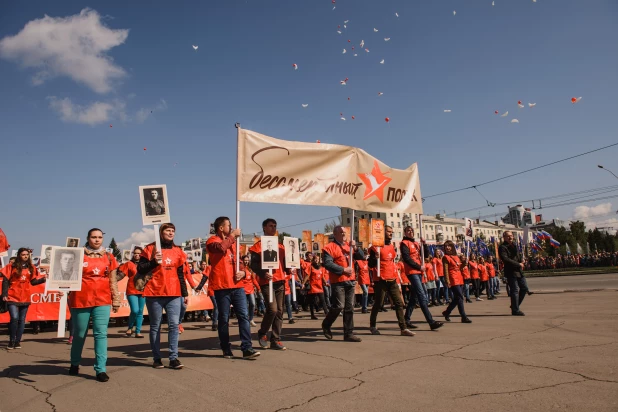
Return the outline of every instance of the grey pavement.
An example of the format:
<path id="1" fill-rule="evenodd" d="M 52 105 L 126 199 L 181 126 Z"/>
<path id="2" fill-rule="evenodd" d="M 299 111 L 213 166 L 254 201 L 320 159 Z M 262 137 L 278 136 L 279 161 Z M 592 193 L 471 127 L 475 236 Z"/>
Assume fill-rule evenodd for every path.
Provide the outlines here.
<path id="1" fill-rule="evenodd" d="M 618 290 L 618 273 L 613 273 L 609 274 L 589 275 L 564 276 L 527 278 L 527 282 L 531 290 L 544 293 L 568 291 L 580 291 L 606 289 Z"/>
<path id="2" fill-rule="evenodd" d="M 419 327 L 415 337 L 400 337 L 394 311 L 379 314 L 378 323 L 382 336 L 371 336 L 368 330 L 369 315 L 355 314 L 356 329 L 363 343 L 342 342 L 340 319 L 336 324 L 334 341 L 327 341 L 321 334 L 319 321 L 311 321 L 304 311 L 296 325 L 284 325 L 286 352 L 265 350 L 256 361 L 226 360 L 220 357 L 216 335 L 207 323 L 187 323 L 180 345 L 181 359 L 185 365 L 184 370 L 152 369 L 148 340 L 122 337 L 118 328 L 110 328 L 108 370 L 111 380 L 103 384 L 94 380 L 92 337 L 87 339 L 80 376 L 68 376 L 69 346 L 49 333 L 26 336 L 23 349 L 10 352 L 0 351 L 0 411 L 169 411 L 192 410 L 215 411 L 422 411 L 445 410 L 472 411 L 618 411 L 618 293 L 614 290 L 574 293 L 540 293 L 526 297 L 522 307 L 526 317 L 510 317 L 509 301 L 503 292 L 496 301 L 484 301 L 465 305 L 473 324 L 461 324 L 457 315 L 439 331 L 430 332 L 419 309 L 414 312 L 413 319 Z M 585 289 L 593 279 L 558 279 L 531 279 L 532 290 Z M 430 309 L 438 321 L 443 307 L 435 307 Z M 237 327 L 232 327 L 233 339 L 238 346 Z M 608 285 L 615 285 L 616 278 L 607 278 Z"/>

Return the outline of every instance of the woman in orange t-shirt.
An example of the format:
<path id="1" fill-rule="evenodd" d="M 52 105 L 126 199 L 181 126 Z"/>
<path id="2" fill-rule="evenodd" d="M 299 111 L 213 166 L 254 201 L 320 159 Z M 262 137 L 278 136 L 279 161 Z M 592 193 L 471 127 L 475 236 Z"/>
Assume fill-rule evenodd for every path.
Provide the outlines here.
<path id="1" fill-rule="evenodd" d="M 436 284 L 435 280 L 437 275 L 434 272 L 434 266 L 432 257 L 429 256 L 425 258 L 425 265 L 426 280 L 425 285 L 427 290 L 428 298 L 429 303 L 428 306 L 437 306 L 437 293 Z"/>
<path id="2" fill-rule="evenodd" d="M 303 279 L 303 283 L 309 283 L 310 287 L 307 297 L 309 303 L 311 314 L 311 319 L 316 320 L 319 318 L 315 314 L 316 307 L 319 308 L 321 307 L 326 315 L 328 311 L 324 297 L 324 291 L 323 282 L 326 271 L 320 264 L 320 258 L 317 254 L 312 257 L 311 267 L 309 269 L 309 276 L 307 276 Z M 317 299 L 317 305 L 315 304 Z"/>
<path id="3" fill-rule="evenodd" d="M 462 323 L 472 323 L 465 313 L 464 303 L 463 286 L 464 283 L 461 271 L 461 262 L 457 254 L 454 243 L 448 239 L 444 244 L 444 251 L 443 264 L 445 277 L 448 277 L 448 283 L 450 286 L 450 290 L 452 299 L 446 310 L 442 313 L 446 320 L 446 321 L 450 321 L 450 315 L 453 309 L 457 306 L 460 314 Z"/>
<path id="4" fill-rule="evenodd" d="M 34 286 L 45 282 L 47 277 L 41 275 L 31 260 L 31 253 L 29 249 L 25 248 L 20 248 L 17 253 L 17 257 L 13 263 L 9 264 L 0 270 L 0 277 L 4 282 L 0 282 L 4 287 L 3 289 L 2 300 L 6 302 L 10 317 L 10 322 L 9 326 L 10 334 L 9 344 L 6 350 L 21 349 L 21 340 L 25 325 L 25 321 L 28 309 L 31 302 L 31 295 L 30 286 Z"/>
<path id="5" fill-rule="evenodd" d="M 98 382 L 106 382 L 110 379 L 106 373 L 107 351 L 107 332 L 110 315 L 110 311 L 117 312 L 120 305 L 120 297 L 117 286 L 117 270 L 119 266 L 114 256 L 106 251 L 103 245 L 103 232 L 97 228 L 93 228 L 88 232 L 86 245 L 84 249 L 84 258 L 82 272 L 82 283 L 80 291 L 71 291 L 68 297 L 68 305 L 70 309 L 73 328 L 73 336 L 69 374 L 74 376 L 78 374 L 81 361 L 83 348 L 86 338 L 90 319 L 92 319 L 92 325 L 94 341 L 95 360 L 94 368 Z"/>

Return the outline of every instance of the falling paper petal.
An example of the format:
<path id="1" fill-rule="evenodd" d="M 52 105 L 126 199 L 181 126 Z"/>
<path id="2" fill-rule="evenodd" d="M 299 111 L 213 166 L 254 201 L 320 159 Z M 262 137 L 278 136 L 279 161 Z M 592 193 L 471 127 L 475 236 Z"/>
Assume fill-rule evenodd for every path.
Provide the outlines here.
<path id="1" fill-rule="evenodd" d="M 384 93 L 382 92 L 378 92 L 378 96 L 382 96 Z"/>
<path id="2" fill-rule="evenodd" d="M 363 48 L 365 43 L 364 44 L 364 40 L 361 40 L 360 45 L 361 48 Z"/>
<path id="3" fill-rule="evenodd" d="M 577 97 L 579 98 L 573 97 L 572 96 L 571 101 L 574 105 L 575 104 L 579 102 L 582 98 L 583 97 Z"/>
<path id="4" fill-rule="evenodd" d="M 453 15 L 455 16 L 456 15 L 456 11 L 453 11 Z"/>
<path id="5" fill-rule="evenodd" d="M 343 117 L 339 118 L 344 121 L 346 120 L 345 117 Z"/>
<path id="6" fill-rule="evenodd" d="M 309 104 L 302 104 L 300 105 L 304 108 L 307 108 Z"/>
<path id="7" fill-rule="evenodd" d="M 194 50 L 197 50 L 198 48 L 198 46 L 194 45 L 192 46 Z"/>
<path id="8" fill-rule="evenodd" d="M 517 119 L 513 119 L 512 118 L 511 123 L 519 123 L 519 120 Z"/>
<path id="9" fill-rule="evenodd" d="M 297 70 L 298 69 L 298 65 L 296 64 L 291 65 L 293 66 L 294 70 Z"/>
<path id="10" fill-rule="evenodd" d="M 344 23 L 344 29 L 348 28 L 347 27 Z"/>
<path id="11" fill-rule="evenodd" d="M 390 40 L 390 36 L 389 38 L 384 38 L 385 43 L 386 42 Z"/>
<path id="12" fill-rule="evenodd" d="M 111 129 L 113 127 L 111 123 L 109 126 Z"/>
<path id="13" fill-rule="evenodd" d="M 364 49 L 366 50 L 364 51 L 369 52 L 369 49 L 367 48 Z"/>
<path id="14" fill-rule="evenodd" d="M 341 31 L 337 31 L 338 34 L 342 34 L 342 32 Z"/>
<path id="15" fill-rule="evenodd" d="M 317 144 L 321 143 L 320 140 L 316 140 L 316 143 L 319 143 Z"/>
<path id="16" fill-rule="evenodd" d="M 145 147 L 144 146 L 143 151 L 146 151 L 148 149 Z"/>
<path id="17" fill-rule="evenodd" d="M 528 106 L 531 108 L 536 106 L 536 103 L 528 103 Z"/>
<path id="18" fill-rule="evenodd" d="M 395 16 L 398 17 L 399 17 L 398 13 L 396 11 Z"/>
<path id="19" fill-rule="evenodd" d="M 340 28 L 342 26 L 338 25 L 337 28 Z"/>
<path id="20" fill-rule="evenodd" d="M 378 32 L 378 29 L 374 28 L 374 30 L 373 28 L 374 32 Z"/>
<path id="21" fill-rule="evenodd" d="M 355 116 L 351 116 L 351 119 L 354 120 L 355 118 Z"/>
<path id="22" fill-rule="evenodd" d="M 446 109 L 445 108 L 444 113 L 451 113 L 451 110 L 450 109 Z"/>
<path id="23" fill-rule="evenodd" d="M 505 113 L 501 115 L 501 117 L 505 117 L 508 116 L 509 112 L 507 110 Z"/>
<path id="24" fill-rule="evenodd" d="M 523 103 L 520 101 L 518 101 L 517 104 L 520 105 Z"/>
<path id="25" fill-rule="evenodd" d="M 342 54 L 346 54 L 347 52 L 346 48 L 345 50 L 344 48 Z"/>
<path id="26" fill-rule="evenodd" d="M 388 117 L 386 117 L 385 120 L 385 122 L 389 123 L 390 122 L 390 118 Z"/>
<path id="27" fill-rule="evenodd" d="M 351 49 L 354 50 L 354 46 L 352 46 Z"/>
<path id="28" fill-rule="evenodd" d="M 343 116 L 343 113 L 340 113 L 340 116 Z"/>
<path id="29" fill-rule="evenodd" d="M 385 61 L 383 58 L 380 62 L 380 64 L 384 64 L 384 60 Z"/>
<path id="30" fill-rule="evenodd" d="M 350 21 L 348 20 L 346 20 L 345 19 L 344 24 L 346 24 Z"/>
<path id="31" fill-rule="evenodd" d="M 525 106 L 522 104 L 518 104 L 519 109 L 520 108 L 524 108 Z"/>
<path id="32" fill-rule="evenodd" d="M 350 98 L 350 97 L 348 97 L 347 99 L 349 102 Z"/>
<path id="33" fill-rule="evenodd" d="M 493 0 L 492 3 L 492 7 L 495 6 L 495 2 Z"/>
<path id="34" fill-rule="evenodd" d="M 359 54 L 354 54 L 354 57 L 357 57 L 358 55 Z"/>
<path id="35" fill-rule="evenodd" d="M 496 115 L 500 113 L 496 110 L 495 112 L 494 110 L 494 114 L 496 114 Z"/>
<path id="36" fill-rule="evenodd" d="M 348 43 L 350 43 L 352 41 L 348 39 Z"/>

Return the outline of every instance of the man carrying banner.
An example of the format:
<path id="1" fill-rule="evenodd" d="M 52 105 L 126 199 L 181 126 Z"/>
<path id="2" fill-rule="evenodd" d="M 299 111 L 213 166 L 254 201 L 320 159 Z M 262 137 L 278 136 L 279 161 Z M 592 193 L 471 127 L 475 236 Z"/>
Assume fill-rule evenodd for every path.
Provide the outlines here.
<path id="1" fill-rule="evenodd" d="M 369 251 L 370 255 L 368 262 L 369 268 L 376 268 L 379 264 L 380 272 L 380 277 L 374 281 L 374 304 L 371 311 L 370 320 L 370 330 L 372 335 L 381 335 L 376 326 L 377 316 L 386 294 L 394 305 L 397 317 L 402 336 L 414 336 L 415 333 L 407 329 L 404 317 L 403 308 L 403 298 L 396 281 L 398 277 L 397 269 L 394 260 L 396 255 L 396 251 L 392 243 L 393 231 L 392 226 L 385 226 L 384 246 L 380 247 L 372 246 Z"/>
<path id="2" fill-rule="evenodd" d="M 331 306 L 326 319 L 322 322 L 322 327 L 324 334 L 327 339 L 331 340 L 333 336 L 330 328 L 341 312 L 343 311 L 344 340 L 350 342 L 361 342 L 360 338 L 353 334 L 354 324 L 353 319 L 355 295 L 356 277 L 350 261 L 351 249 L 353 253 L 354 260 L 364 260 L 364 254 L 361 248 L 357 248 L 354 240 L 346 241 L 345 229 L 341 226 L 336 226 L 333 231 L 334 241 L 324 246 L 322 252 L 323 266 L 327 270 L 330 280 L 332 291 Z"/>
<path id="3" fill-rule="evenodd" d="M 229 217 L 218 217 L 214 223 L 216 234 L 210 237 L 205 245 L 210 257 L 211 269 L 209 281 L 210 286 L 213 290 L 218 309 L 218 334 L 224 358 L 231 359 L 233 355 L 229 335 L 229 324 L 230 306 L 233 305 L 238 322 L 243 358 L 249 359 L 257 357 L 261 354 L 252 348 L 251 333 L 244 284 L 245 277 L 244 264 L 240 262 L 240 271 L 236 272 L 235 261 L 239 258 L 236 248 L 236 238 L 240 236 L 240 229 L 232 229 Z"/>
<path id="4" fill-rule="evenodd" d="M 504 265 L 504 271 L 510 291 L 512 316 L 524 316 L 524 313 L 520 310 L 520 306 L 528 291 L 526 280 L 523 275 L 523 271 L 524 265 L 522 256 L 519 252 L 517 247 L 513 242 L 513 233 L 507 230 L 503 234 L 503 242 L 499 247 L 499 256 Z"/>
<path id="5" fill-rule="evenodd" d="M 277 269 L 273 269 L 272 273 L 267 270 L 263 270 L 261 258 L 262 246 L 260 240 L 250 248 L 251 258 L 251 270 L 257 275 L 266 306 L 266 310 L 258 334 L 259 345 L 265 349 L 268 345 L 268 332 L 272 329 L 270 340 L 270 348 L 277 350 L 286 350 L 287 348 L 281 344 L 280 338 L 283 321 L 283 315 L 285 295 L 285 250 L 282 244 L 277 244 L 279 260 L 279 265 Z M 277 228 L 277 223 L 273 218 L 268 218 L 262 222 L 263 231 L 265 236 L 276 236 Z M 269 292 L 269 281 L 272 281 L 273 294 L 272 299 Z"/>
<path id="6" fill-rule="evenodd" d="M 410 281 L 412 292 L 416 299 L 424 315 L 426 320 L 430 326 L 431 330 L 435 330 L 443 326 L 443 323 L 434 320 L 428 307 L 427 297 L 424 291 L 422 283 L 422 276 L 425 276 L 424 265 L 421 264 L 421 247 L 418 243 L 414 241 L 414 230 L 411 226 L 407 226 L 404 230 L 404 237 L 400 245 L 401 256 L 404 263 L 405 273 Z M 406 317 L 410 320 L 414 307 L 415 299 L 410 299 L 406 311 Z M 406 323 L 408 327 L 416 328 L 409 320 Z"/>

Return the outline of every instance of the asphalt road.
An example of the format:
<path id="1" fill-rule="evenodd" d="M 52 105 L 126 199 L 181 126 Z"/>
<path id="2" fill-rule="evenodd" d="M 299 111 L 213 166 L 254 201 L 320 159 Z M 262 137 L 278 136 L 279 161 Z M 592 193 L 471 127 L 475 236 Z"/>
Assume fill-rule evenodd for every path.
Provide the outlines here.
<path id="1" fill-rule="evenodd" d="M 355 314 L 356 329 L 363 343 L 342 342 L 340 319 L 336 324 L 334 341 L 327 341 L 319 331 L 320 321 L 311 321 L 305 312 L 295 325 L 284 324 L 285 352 L 262 350 L 262 354 L 256 361 L 228 360 L 221 358 L 216 335 L 206 323 L 187 323 L 180 344 L 180 358 L 186 366 L 183 370 L 152 369 L 148 339 L 122 338 L 118 328 L 110 328 L 108 370 L 111 380 L 103 384 L 94 380 L 92 337 L 87 339 L 80 375 L 75 378 L 67 374 L 70 347 L 51 333 L 26 336 L 21 350 L 0 352 L 0 411 L 38 412 L 47 411 L 127 411 L 134 410 L 167 411 L 199 410 L 208 411 L 437 411 L 618 411 L 618 293 L 614 290 L 573 293 L 541 293 L 563 289 L 584 289 L 591 284 L 616 286 L 616 275 L 597 275 L 580 280 L 576 278 L 530 279 L 531 288 L 539 293 L 526 297 L 522 307 L 526 317 L 510 317 L 509 302 L 503 292 L 496 301 L 484 301 L 465 305 L 473 324 L 461 324 L 457 315 L 439 331 L 430 332 L 418 309 L 412 316 L 419 327 L 415 337 L 400 337 L 394 311 L 379 314 L 378 323 L 382 336 L 371 336 L 368 330 L 369 315 Z M 441 308 L 430 308 L 436 319 L 442 320 Z M 238 343 L 237 329 L 234 325 L 232 338 Z"/>
<path id="2" fill-rule="evenodd" d="M 534 291 L 541 292 L 572 290 L 608 289 L 618 290 L 618 273 L 613 273 L 609 274 L 574 276 L 537 277 L 535 278 L 527 278 L 529 288 Z"/>

